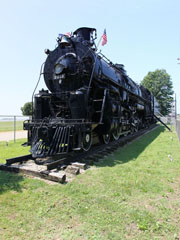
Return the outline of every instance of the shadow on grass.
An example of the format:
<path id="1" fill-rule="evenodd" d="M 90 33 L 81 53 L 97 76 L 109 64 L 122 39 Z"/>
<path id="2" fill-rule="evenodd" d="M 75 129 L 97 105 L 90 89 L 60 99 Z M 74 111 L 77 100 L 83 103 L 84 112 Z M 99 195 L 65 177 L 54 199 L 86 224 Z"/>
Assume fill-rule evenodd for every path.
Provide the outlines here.
<path id="1" fill-rule="evenodd" d="M 16 174 L 14 173 L 10 173 L 2 171 L 0 171 L 0 194 L 4 193 L 4 192 L 12 190 L 17 192 L 21 192 L 21 186 L 20 182 L 24 180 L 24 177 Z"/>
<path id="2" fill-rule="evenodd" d="M 113 156 L 109 156 L 105 159 L 95 164 L 95 166 L 99 167 L 103 167 L 107 166 L 112 167 L 118 164 L 122 164 L 126 163 L 135 159 L 144 151 L 146 147 L 156 139 L 160 134 L 161 133 L 165 131 L 165 129 L 163 126 L 159 126 L 151 132 L 148 133 L 144 135 L 139 138 L 134 140 L 130 145 L 123 147 L 120 148 L 114 152 Z"/>

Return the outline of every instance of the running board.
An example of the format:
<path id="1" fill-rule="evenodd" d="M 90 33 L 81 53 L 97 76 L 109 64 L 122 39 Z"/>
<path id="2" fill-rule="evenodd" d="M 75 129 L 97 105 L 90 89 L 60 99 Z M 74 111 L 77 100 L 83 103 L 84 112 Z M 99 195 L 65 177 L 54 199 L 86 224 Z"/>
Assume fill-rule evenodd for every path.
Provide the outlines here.
<path id="1" fill-rule="evenodd" d="M 171 132 L 173 131 L 159 118 L 155 115 L 153 116 L 161 123 Z"/>

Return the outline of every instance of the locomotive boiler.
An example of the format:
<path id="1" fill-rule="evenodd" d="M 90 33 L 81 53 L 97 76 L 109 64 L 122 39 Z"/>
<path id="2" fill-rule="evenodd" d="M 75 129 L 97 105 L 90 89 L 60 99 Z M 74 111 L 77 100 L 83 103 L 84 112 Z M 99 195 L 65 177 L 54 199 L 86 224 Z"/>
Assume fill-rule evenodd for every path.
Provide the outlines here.
<path id="1" fill-rule="evenodd" d="M 36 158 L 69 153 L 75 151 L 88 151 L 91 147 L 93 143 L 98 141 L 107 145 L 112 140 L 118 140 L 121 135 L 126 135 L 148 125 L 153 122 L 154 106 L 154 98 L 150 92 L 145 88 L 135 83 L 127 74 L 122 64 L 114 64 L 104 56 L 101 52 L 97 53 L 97 48 L 95 44 L 96 34 L 96 29 L 84 27 L 76 30 L 71 36 L 63 35 L 59 36 L 57 40 L 57 47 L 52 51 L 46 49 L 47 58 L 44 65 L 43 72 L 44 80 L 48 90 L 42 90 L 34 96 L 33 105 L 33 113 L 32 120 L 24 123 L 24 129 L 28 131 L 28 143 L 31 147 L 32 156 Z"/>

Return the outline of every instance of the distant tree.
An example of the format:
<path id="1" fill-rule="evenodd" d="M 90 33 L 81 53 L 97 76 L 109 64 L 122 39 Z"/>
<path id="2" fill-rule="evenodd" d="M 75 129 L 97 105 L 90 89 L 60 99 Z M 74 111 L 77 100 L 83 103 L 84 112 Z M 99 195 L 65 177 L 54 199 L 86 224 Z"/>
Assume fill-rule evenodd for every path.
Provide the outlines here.
<path id="1" fill-rule="evenodd" d="M 21 107 L 22 114 L 25 116 L 32 116 L 32 102 L 26 102 L 23 107 Z"/>
<path id="2" fill-rule="evenodd" d="M 142 85 L 151 91 L 151 92 L 156 98 L 157 99 L 160 106 L 160 110 L 161 114 L 166 115 L 167 115 L 170 113 L 171 109 L 171 104 L 173 100 L 173 96 L 172 96 L 174 92 L 173 89 L 173 84 L 170 75 L 163 69 L 158 69 L 153 72 L 149 72 L 144 78 L 141 83 Z"/>

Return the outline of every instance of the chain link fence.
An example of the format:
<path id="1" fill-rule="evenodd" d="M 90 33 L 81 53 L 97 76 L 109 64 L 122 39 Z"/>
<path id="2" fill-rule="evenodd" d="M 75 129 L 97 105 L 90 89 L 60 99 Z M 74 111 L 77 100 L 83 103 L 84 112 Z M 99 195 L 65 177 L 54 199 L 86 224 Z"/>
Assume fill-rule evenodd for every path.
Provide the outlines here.
<path id="1" fill-rule="evenodd" d="M 0 141 L 4 141 L 8 142 L 10 140 L 14 140 L 15 143 L 16 141 L 16 139 L 22 138 L 26 138 L 27 136 L 27 132 L 23 130 L 23 123 L 25 120 L 29 120 L 30 117 L 26 116 L 16 115 L 0 115 Z"/>
<path id="2" fill-rule="evenodd" d="M 161 119 L 160 120 L 166 124 L 171 130 L 172 132 L 174 130 L 176 122 L 175 119 L 175 117 L 163 116 L 159 118 Z"/>
<path id="3" fill-rule="evenodd" d="M 174 118 L 176 117 L 167 117 L 166 120 L 167 118 L 166 122 L 164 118 L 165 123 L 169 125 L 172 131 L 176 131 L 177 135 L 179 139 L 180 142 L 180 118 L 176 119 Z"/>

